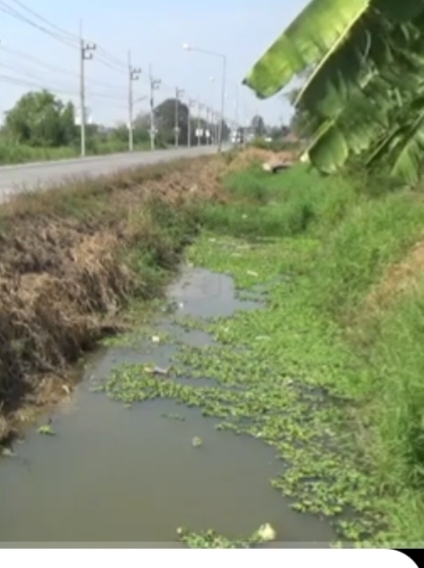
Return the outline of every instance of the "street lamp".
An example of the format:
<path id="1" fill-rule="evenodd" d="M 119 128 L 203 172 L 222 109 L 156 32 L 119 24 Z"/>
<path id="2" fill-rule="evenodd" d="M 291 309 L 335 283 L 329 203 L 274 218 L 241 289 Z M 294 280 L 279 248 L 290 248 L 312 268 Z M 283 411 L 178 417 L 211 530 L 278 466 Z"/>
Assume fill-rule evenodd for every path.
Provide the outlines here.
<path id="1" fill-rule="evenodd" d="M 221 105 L 221 114 L 219 126 L 218 145 L 218 151 L 221 151 L 222 147 L 223 137 L 223 124 L 224 118 L 225 96 L 226 69 L 226 56 L 223 54 L 215 52 L 193 47 L 186 43 L 183 44 L 183 49 L 187 51 L 193 51 L 213 56 L 218 57 L 223 60 L 222 61 L 223 66 L 222 71 L 222 82 Z"/>

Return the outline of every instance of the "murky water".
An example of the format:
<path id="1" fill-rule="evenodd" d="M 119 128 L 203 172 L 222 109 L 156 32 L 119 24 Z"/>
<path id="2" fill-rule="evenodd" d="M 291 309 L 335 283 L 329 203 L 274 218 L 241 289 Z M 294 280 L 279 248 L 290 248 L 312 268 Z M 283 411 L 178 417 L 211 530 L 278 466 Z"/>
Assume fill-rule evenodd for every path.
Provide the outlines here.
<path id="1" fill-rule="evenodd" d="M 41 436 L 34 430 L 28 431 L 25 444 L 15 444 L 16 457 L 4 458 L 0 464 L 0 543 L 132 543 L 141 546 L 182 546 L 175 542 L 176 528 L 184 526 L 196 531 L 212 528 L 230 537 L 250 534 L 262 524 L 269 523 L 277 530 L 278 542 L 270 546 L 316 546 L 330 541 L 334 536 L 328 525 L 317 518 L 292 511 L 285 500 L 270 486 L 269 479 L 281 472 L 282 462 L 277 461 L 272 450 L 257 440 L 227 432 L 218 432 L 215 428 L 216 421 L 202 417 L 200 411 L 179 406 L 171 401 L 154 401 L 127 408 L 103 395 L 90 392 L 90 379 L 106 377 L 115 366 L 130 362 L 154 361 L 158 366 L 166 366 L 177 347 L 160 345 L 153 353 L 144 351 L 141 347 L 104 349 L 95 356 L 86 371 L 86 376 L 68 403 L 59 408 L 53 419 L 54 436 Z M 179 304 L 179 313 L 205 317 L 230 314 L 238 309 L 253 309 L 259 306 L 253 301 L 243 302 L 236 300 L 231 278 L 201 270 L 189 270 L 169 289 L 169 297 Z M 181 338 L 194 346 L 209 342 L 208 336 L 200 331 L 181 331 Z M 191 445 L 194 435 L 203 439 L 203 445 L 197 449 Z M 167 414 L 177 414 L 185 417 L 184 421 L 168 419 Z M 165 329 L 171 325 L 164 321 L 161 327 Z"/>

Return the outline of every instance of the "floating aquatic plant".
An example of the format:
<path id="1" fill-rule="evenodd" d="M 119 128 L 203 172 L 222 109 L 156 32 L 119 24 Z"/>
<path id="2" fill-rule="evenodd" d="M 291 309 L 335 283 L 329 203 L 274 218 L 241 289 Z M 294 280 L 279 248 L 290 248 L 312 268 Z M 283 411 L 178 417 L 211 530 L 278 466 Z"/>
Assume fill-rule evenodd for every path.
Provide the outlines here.
<path id="1" fill-rule="evenodd" d="M 51 436 L 56 434 L 55 433 L 52 428 L 50 424 L 45 424 L 47 425 L 43 425 L 38 428 L 38 433 L 42 435 L 47 435 Z"/>

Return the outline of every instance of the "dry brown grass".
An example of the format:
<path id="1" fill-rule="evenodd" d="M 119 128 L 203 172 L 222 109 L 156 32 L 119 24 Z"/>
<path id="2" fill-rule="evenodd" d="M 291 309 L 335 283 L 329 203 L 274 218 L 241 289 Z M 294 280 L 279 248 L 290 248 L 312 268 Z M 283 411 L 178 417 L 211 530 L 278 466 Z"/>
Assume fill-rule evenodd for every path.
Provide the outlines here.
<path id="1" fill-rule="evenodd" d="M 261 164 L 270 161 L 274 162 L 277 161 L 296 161 L 298 153 L 294 151 L 287 151 L 275 153 L 271 151 L 258 148 L 251 147 L 237 154 L 227 169 L 230 171 L 235 171 L 246 168 L 253 163 L 259 163 Z"/>
<path id="2" fill-rule="evenodd" d="M 422 279 L 424 275 L 424 241 L 418 241 L 410 250 L 402 261 L 388 267 L 380 280 L 366 297 L 360 311 L 359 317 L 367 319 L 371 318 L 380 312 L 388 309 L 396 303 L 401 298 L 408 294 L 416 292 L 422 284 Z"/>
<path id="3" fill-rule="evenodd" d="M 31 408 L 54 401 L 64 394 L 63 386 L 68 379 L 69 365 L 77 361 L 84 352 L 92 349 L 100 338 L 116 328 L 116 315 L 131 296 L 139 283 L 135 275 L 122 260 L 121 251 L 150 240 L 152 245 L 158 249 L 169 245 L 160 242 L 160 230 L 148 204 L 153 199 L 178 207 L 194 199 L 225 199 L 218 179 L 229 166 L 224 155 L 145 167 L 110 177 L 101 178 L 33 194 L 22 195 L 3 205 L 0 211 L 0 440 L 8 436 L 14 427 L 31 414 Z M 236 163 L 243 164 L 245 159 L 235 155 Z M 158 250 L 158 255 L 169 252 Z"/>

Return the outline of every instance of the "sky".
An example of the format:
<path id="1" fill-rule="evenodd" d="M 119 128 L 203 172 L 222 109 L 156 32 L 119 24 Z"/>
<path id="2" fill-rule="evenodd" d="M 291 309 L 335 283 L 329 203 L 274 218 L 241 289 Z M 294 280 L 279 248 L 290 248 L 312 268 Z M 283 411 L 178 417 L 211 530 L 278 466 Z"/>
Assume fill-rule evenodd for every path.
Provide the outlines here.
<path id="1" fill-rule="evenodd" d="M 251 90 L 241 85 L 243 78 L 258 59 L 309 1 L 307 0 L 216 0 L 212 2 L 189 0 L 91 0 L 0 0 L 0 81 L 1 85 L 0 112 L 2 118 L 21 95 L 30 90 L 50 89 L 59 97 L 79 105 L 79 79 L 80 63 L 78 41 L 81 19 L 83 40 L 98 44 L 92 59 L 85 63 L 86 100 L 93 122 L 111 125 L 128 121 L 128 79 L 127 62 L 130 49 L 132 65 L 142 70 L 139 80 L 134 82 L 134 113 L 147 112 L 149 91 L 148 72 L 151 64 L 154 77 L 162 81 L 155 95 L 155 103 L 175 95 L 175 88 L 184 90 L 183 99 L 197 100 L 219 112 L 222 80 L 222 59 L 193 51 L 183 51 L 182 44 L 187 43 L 193 47 L 225 54 L 227 62 L 225 117 L 235 121 L 238 113 L 239 123 L 247 124 L 255 114 L 260 114 L 268 125 L 276 125 L 288 122 L 292 113 L 290 106 L 281 93 L 266 101 L 258 100 Z M 21 19 L 26 19 L 59 36 L 53 36 Z"/>

